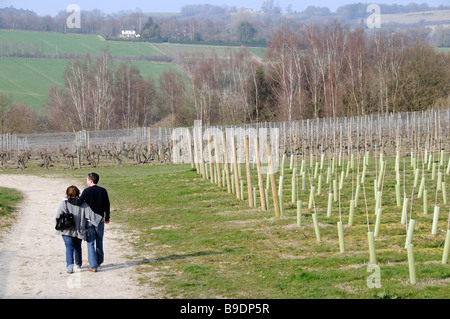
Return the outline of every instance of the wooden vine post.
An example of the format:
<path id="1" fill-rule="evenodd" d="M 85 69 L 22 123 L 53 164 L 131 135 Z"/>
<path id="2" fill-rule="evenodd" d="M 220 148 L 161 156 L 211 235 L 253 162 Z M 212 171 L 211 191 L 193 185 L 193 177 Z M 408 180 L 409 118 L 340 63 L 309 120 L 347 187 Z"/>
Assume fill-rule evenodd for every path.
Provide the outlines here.
<path id="1" fill-rule="evenodd" d="M 150 155 L 152 151 L 151 148 L 151 127 L 148 127 L 147 130 L 148 134 L 147 143 L 148 152 Z M 187 129 L 188 141 L 190 148 L 191 160 L 191 164 L 193 164 L 192 150 L 191 143 L 191 138 L 189 128 L 185 128 Z M 194 166 L 190 165 L 193 166 L 190 168 L 194 168 Z"/>
<path id="2" fill-rule="evenodd" d="M 226 139 L 225 132 L 222 132 L 223 155 L 224 161 L 225 172 L 225 176 L 227 188 L 228 193 L 232 194 L 231 184 L 229 167 L 228 163 L 227 154 Z"/>
<path id="3" fill-rule="evenodd" d="M 253 207 L 253 192 L 252 188 L 251 171 L 250 167 L 249 150 L 249 139 L 247 135 L 244 140 L 245 154 L 246 167 L 247 185 L 248 199 L 249 207 Z"/>
<path id="4" fill-rule="evenodd" d="M 208 130 L 207 140 L 208 138 L 207 144 L 208 142 L 208 154 L 209 168 L 211 184 L 215 182 L 214 177 L 214 166 L 212 158 L 212 150 L 211 135 L 209 131 Z M 217 149 L 216 152 L 214 153 L 217 153 Z"/>
<path id="5" fill-rule="evenodd" d="M 194 152 L 193 152 L 196 171 L 200 174 L 201 172 L 200 164 L 200 160 L 198 156 L 199 154 L 198 149 L 198 141 L 197 134 L 198 136 L 197 128 L 198 127 L 194 126 L 193 131 L 193 144 Z M 150 140 L 150 137 L 149 138 Z"/>
<path id="6" fill-rule="evenodd" d="M 191 165 L 191 168 L 196 168 L 196 166 L 194 158 L 193 144 L 191 135 L 190 130 L 191 129 L 187 128 L 187 132 L 189 148 L 189 152 Z M 149 145 L 148 150 L 149 148 L 149 154 L 151 154 L 151 146 L 150 127 L 149 129 L 149 139 L 148 141 Z"/>
<path id="7" fill-rule="evenodd" d="M 76 134 L 76 145 L 77 161 L 78 169 L 82 168 L 81 167 L 81 155 L 82 157 L 81 144 L 80 135 L 78 131 Z"/>
<path id="8" fill-rule="evenodd" d="M 201 121 L 198 122 L 200 122 L 200 126 L 197 126 L 198 133 L 197 134 L 198 144 L 198 148 L 200 155 L 200 170 L 203 178 L 206 179 L 206 166 L 204 158 L 203 145 L 203 132 L 201 124 Z"/>
<path id="9" fill-rule="evenodd" d="M 280 209 L 277 190 L 274 171 L 272 160 L 271 151 L 271 147 L 268 143 L 267 148 L 268 165 L 270 180 L 271 186 L 274 204 L 276 218 L 280 218 Z"/>
<path id="10" fill-rule="evenodd" d="M 236 143 L 236 138 L 234 135 L 231 139 L 232 145 L 233 158 L 234 172 L 234 180 L 235 184 L 236 194 L 237 199 L 240 199 L 240 184 L 238 170 L 237 156 Z"/>
<path id="11" fill-rule="evenodd" d="M 217 176 L 217 183 L 219 187 L 221 187 L 223 186 L 222 182 L 220 166 L 220 158 L 219 153 L 220 155 L 218 144 L 217 137 L 215 134 L 213 137 L 214 143 L 215 153 L 215 157 Z"/>
<path id="12" fill-rule="evenodd" d="M 260 194 L 261 206 L 263 211 L 267 210 L 264 187 L 262 174 L 261 167 L 260 155 L 259 146 L 259 138 L 257 135 L 254 139 L 254 144 L 256 161 L 257 167 L 258 183 Z"/>

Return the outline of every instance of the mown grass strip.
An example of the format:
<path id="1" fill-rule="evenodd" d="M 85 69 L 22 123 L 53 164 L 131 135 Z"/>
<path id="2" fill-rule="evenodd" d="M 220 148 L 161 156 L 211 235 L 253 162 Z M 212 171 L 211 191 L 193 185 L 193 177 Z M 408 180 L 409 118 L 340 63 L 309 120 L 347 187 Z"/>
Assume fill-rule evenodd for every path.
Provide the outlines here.
<path id="1" fill-rule="evenodd" d="M 1 187 L 0 188 L 0 232 L 5 231 L 3 230 L 10 227 L 14 220 L 15 215 L 14 214 L 17 209 L 17 205 L 23 198 L 22 194 L 17 190 Z M 2 234 L 0 233 L 0 238 Z"/>

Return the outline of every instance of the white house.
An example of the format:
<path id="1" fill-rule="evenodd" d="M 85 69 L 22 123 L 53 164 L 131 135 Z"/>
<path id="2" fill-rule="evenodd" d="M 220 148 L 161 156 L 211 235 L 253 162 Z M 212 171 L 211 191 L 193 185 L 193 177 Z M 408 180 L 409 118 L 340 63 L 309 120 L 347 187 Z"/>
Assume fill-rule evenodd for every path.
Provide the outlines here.
<path id="1" fill-rule="evenodd" d="M 122 30 L 122 35 L 120 36 L 128 38 L 140 37 L 140 35 L 135 33 L 137 32 L 134 30 Z"/>

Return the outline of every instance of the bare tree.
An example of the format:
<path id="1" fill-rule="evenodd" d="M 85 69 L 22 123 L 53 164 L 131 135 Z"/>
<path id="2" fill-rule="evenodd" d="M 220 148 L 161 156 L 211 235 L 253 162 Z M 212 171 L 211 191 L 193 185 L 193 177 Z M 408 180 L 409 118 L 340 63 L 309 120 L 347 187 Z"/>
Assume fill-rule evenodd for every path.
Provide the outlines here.
<path id="1" fill-rule="evenodd" d="M 323 91 L 323 116 L 330 117 L 340 116 L 342 105 L 340 97 L 341 93 L 344 62 L 344 56 L 347 44 L 345 34 L 347 31 L 339 22 L 334 21 L 321 26 L 317 25 L 308 26 L 306 30 L 306 36 L 311 66 L 310 71 L 314 72 L 318 71 L 321 77 L 321 84 Z M 319 116 L 319 108 L 316 104 L 314 112 L 315 117 Z M 311 78 L 315 78 L 315 74 Z"/>
<path id="2" fill-rule="evenodd" d="M 345 56 L 347 67 L 348 67 L 347 78 L 350 84 L 351 92 L 357 111 L 349 110 L 350 115 L 355 115 L 355 113 L 359 115 L 364 115 L 367 113 L 366 106 L 365 90 L 364 85 L 366 81 L 367 61 L 367 56 L 366 43 L 364 31 L 360 26 L 347 34 L 348 42 L 348 46 L 345 52 Z"/>
<path id="3" fill-rule="evenodd" d="M 223 68 L 221 84 L 222 95 L 221 102 L 223 106 L 223 111 L 222 120 L 226 123 L 241 123 L 243 119 L 247 118 L 251 112 L 249 104 L 246 96 L 248 88 L 248 80 L 252 74 L 254 74 L 258 61 L 248 50 L 244 48 L 240 50 L 229 50 L 223 62 Z"/>
<path id="4" fill-rule="evenodd" d="M 184 81 L 180 73 L 175 71 L 171 69 L 171 70 L 163 73 L 160 77 L 160 107 L 162 114 L 162 116 L 173 115 L 175 119 L 172 125 L 176 125 L 178 122 L 182 122 L 186 120 L 182 118 L 184 112 L 184 106 L 183 104 L 185 92 L 184 87 Z"/>
<path id="5" fill-rule="evenodd" d="M 116 107 L 118 111 L 117 114 L 122 128 L 129 128 L 136 127 L 138 119 L 136 97 L 136 89 L 139 82 L 143 80 L 139 70 L 134 65 L 130 64 L 121 63 L 115 73 L 115 99 Z"/>
<path id="6" fill-rule="evenodd" d="M 93 101 L 92 102 L 94 117 L 93 129 L 97 130 L 110 128 L 113 120 L 114 111 L 113 85 L 110 57 L 108 48 L 106 48 L 96 62 L 93 72 L 93 84 L 90 88 Z"/>
<path id="7" fill-rule="evenodd" d="M 38 114 L 32 109 L 28 106 L 22 103 L 13 103 L 8 111 L 5 116 L 7 119 L 4 124 L 4 128 L 6 132 L 10 133 L 23 134 L 30 134 L 36 132 L 38 127 Z"/>
<path id="8" fill-rule="evenodd" d="M 48 121 L 53 130 L 58 131 L 77 131 L 82 130 L 79 121 L 79 117 L 75 110 L 71 101 L 71 98 L 68 93 L 54 86 L 49 89 L 49 100 L 46 106 L 46 112 L 48 115 Z"/>
<path id="9" fill-rule="evenodd" d="M 327 71 L 324 42 L 322 38 L 320 25 L 309 25 L 306 30 L 306 36 L 308 47 L 308 53 L 309 61 L 307 71 L 307 77 L 310 87 L 313 105 L 313 117 L 316 118 L 320 116 L 322 109 L 319 103 L 322 90 L 323 92 L 323 103 L 327 103 L 327 88 L 325 85 L 325 79 Z"/>
<path id="10" fill-rule="evenodd" d="M 90 82 L 91 71 L 90 73 L 91 63 L 89 56 L 88 55 L 84 61 L 76 60 L 69 62 L 64 74 L 71 106 L 73 106 L 73 109 L 68 109 L 68 114 L 77 116 L 79 127 L 77 130 L 91 129 L 90 105 L 89 104 Z"/>
<path id="11" fill-rule="evenodd" d="M 156 88 L 153 80 L 150 76 L 146 79 L 143 79 L 139 81 L 135 89 L 137 108 L 137 126 L 140 127 L 149 126 L 152 122 L 156 122 L 158 114 L 154 109 L 156 98 Z"/>
<path id="12" fill-rule="evenodd" d="M 326 25 L 324 34 L 326 45 L 326 61 L 328 69 L 327 81 L 324 83 L 328 87 L 329 97 L 328 101 L 330 105 L 326 105 L 326 115 L 334 117 L 342 115 L 341 110 L 342 103 L 340 103 L 340 95 L 342 84 L 341 80 L 342 76 L 344 61 L 344 54 L 347 44 L 345 34 L 346 31 L 340 23 L 335 21 L 330 24 Z"/>
<path id="13" fill-rule="evenodd" d="M 6 133 L 5 126 L 6 119 L 8 114 L 11 107 L 12 102 L 11 98 L 6 95 L 2 92 L 0 92 L 0 134 L 4 134 Z"/>
<path id="14" fill-rule="evenodd" d="M 283 118 L 292 122 L 295 109 L 301 107 L 301 92 L 302 88 L 301 83 L 304 72 L 303 69 L 304 65 L 302 52 L 299 37 L 293 32 L 286 28 L 281 28 L 274 34 L 273 39 L 269 44 L 267 58 L 269 67 L 269 71 L 276 85 L 275 93 L 277 94 L 281 110 L 284 114 Z M 301 114 L 303 110 L 299 109 L 298 112 Z"/>
<path id="15" fill-rule="evenodd" d="M 399 87 L 399 73 L 403 60 L 405 45 L 405 40 L 404 36 L 390 31 L 378 30 L 373 37 L 373 44 L 375 53 L 374 62 L 378 76 L 379 90 L 379 96 L 380 102 L 378 112 L 396 112 L 396 104 Z"/>
<path id="16" fill-rule="evenodd" d="M 220 62 L 216 54 L 214 54 L 208 57 L 201 55 L 185 57 L 183 65 L 190 79 L 190 84 L 193 94 L 194 104 L 196 111 L 197 119 L 208 125 L 217 121 L 218 119 L 219 99 L 220 93 L 219 79 L 221 76 L 221 67 Z"/>

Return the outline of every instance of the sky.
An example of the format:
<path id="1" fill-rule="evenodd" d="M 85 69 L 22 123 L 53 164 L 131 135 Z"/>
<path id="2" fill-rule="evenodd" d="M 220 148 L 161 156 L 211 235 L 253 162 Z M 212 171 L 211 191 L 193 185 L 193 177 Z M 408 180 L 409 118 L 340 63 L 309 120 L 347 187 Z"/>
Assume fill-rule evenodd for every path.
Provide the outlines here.
<path id="1" fill-rule="evenodd" d="M 244 7 L 256 10 L 260 10 L 264 0 L 191 0 L 187 1 L 175 0 L 165 0 L 161 1 L 155 0 L 130 0 L 120 1 L 102 0 L 98 1 L 86 0 L 44 0 L 40 1 L 32 0 L 0 0 L 0 8 L 12 6 L 18 9 L 26 9 L 31 10 L 42 16 L 47 14 L 54 16 L 61 11 L 65 11 L 70 4 L 77 4 L 83 10 L 89 11 L 95 9 L 99 9 L 105 13 L 116 13 L 122 10 L 135 11 L 138 7 L 143 13 L 152 12 L 180 12 L 181 7 L 188 4 L 209 4 L 221 6 L 225 5 L 239 8 Z M 347 4 L 360 2 L 367 3 L 395 3 L 405 5 L 412 2 L 419 3 L 427 3 L 431 6 L 448 5 L 450 0 L 402 0 L 390 1 L 376 0 L 374 1 L 368 0 L 274 0 L 274 3 L 279 5 L 284 10 L 290 3 L 294 11 L 302 11 L 310 5 L 322 7 L 327 7 L 333 12 L 340 6 Z"/>

